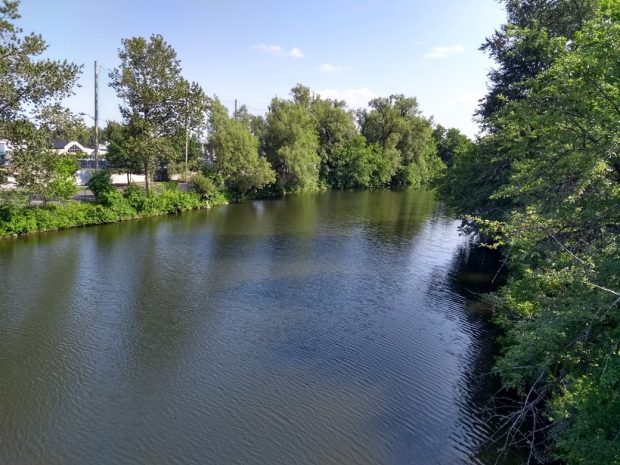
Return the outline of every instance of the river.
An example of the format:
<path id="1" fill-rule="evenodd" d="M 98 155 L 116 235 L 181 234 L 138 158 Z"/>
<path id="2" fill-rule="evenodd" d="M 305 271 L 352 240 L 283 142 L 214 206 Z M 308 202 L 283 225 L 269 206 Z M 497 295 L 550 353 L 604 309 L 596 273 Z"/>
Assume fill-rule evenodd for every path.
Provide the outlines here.
<path id="1" fill-rule="evenodd" d="M 494 464 L 497 452 L 487 441 L 493 431 L 483 415 L 490 388 L 486 373 L 492 363 L 495 335 L 485 316 L 471 307 L 476 280 L 468 270 L 469 244 L 430 193 L 363 192 L 298 195 L 281 200 L 257 201 L 169 216 L 0 241 L 0 465 L 304 464 L 333 465 Z"/>

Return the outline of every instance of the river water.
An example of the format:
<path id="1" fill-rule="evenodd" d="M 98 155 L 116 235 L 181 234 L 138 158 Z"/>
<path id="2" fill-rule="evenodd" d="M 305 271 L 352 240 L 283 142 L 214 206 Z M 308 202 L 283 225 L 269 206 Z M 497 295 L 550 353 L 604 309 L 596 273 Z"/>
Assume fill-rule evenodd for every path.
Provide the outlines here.
<path id="1" fill-rule="evenodd" d="M 468 271 L 468 243 L 429 193 L 361 192 L 293 196 L 283 200 L 257 201 L 171 216 L 0 241 L 0 465 L 316 464 L 318 465 L 493 464 L 496 458 L 495 448 L 486 441 L 494 431 L 482 415 L 490 390 L 485 372 L 490 367 L 495 337 L 485 317 L 471 308 L 471 291 L 482 274 Z"/>

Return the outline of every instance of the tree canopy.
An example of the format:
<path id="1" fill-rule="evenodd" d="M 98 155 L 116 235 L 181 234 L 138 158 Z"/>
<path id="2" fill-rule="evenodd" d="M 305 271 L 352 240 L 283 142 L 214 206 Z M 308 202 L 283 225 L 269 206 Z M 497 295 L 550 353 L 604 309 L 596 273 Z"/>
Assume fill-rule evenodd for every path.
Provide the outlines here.
<path id="1" fill-rule="evenodd" d="M 149 39 L 138 37 L 122 40 L 122 47 L 119 51 L 120 66 L 110 73 L 111 85 L 116 91 L 122 102 L 120 110 L 124 120 L 129 129 L 128 153 L 138 161 L 146 177 L 148 191 L 149 180 L 160 163 L 173 160 L 180 157 L 178 144 L 173 145 L 173 139 L 186 134 L 186 131 L 197 130 L 204 124 L 206 104 L 205 94 L 197 83 L 190 83 L 182 77 L 180 63 L 174 50 L 160 35 L 152 35 Z"/>
<path id="2" fill-rule="evenodd" d="M 247 121 L 230 118 L 226 109 L 217 98 L 209 102 L 209 130 L 208 149 L 214 162 L 212 169 L 222 176 L 227 186 L 234 194 L 237 200 L 253 189 L 259 189 L 275 181 L 275 174 L 266 158 L 260 156 L 258 151 L 259 141 L 250 131 Z"/>
<path id="3" fill-rule="evenodd" d="M 543 52 L 544 58 L 520 69 L 515 67 L 513 76 L 492 74 L 492 85 L 485 105 L 502 95 L 501 105 L 483 107 L 485 123 L 492 130 L 464 153 L 457 155 L 442 184 L 443 196 L 471 219 L 490 242 L 502 246 L 512 275 L 509 283 L 491 298 L 498 312 L 497 320 L 506 330 L 503 353 L 496 366 L 505 387 L 520 393 L 518 406 L 505 417 L 509 439 L 530 448 L 532 457 L 547 460 L 550 453 L 568 464 L 615 464 L 620 456 L 620 324 L 618 310 L 620 302 L 620 161 L 619 154 L 620 86 L 620 1 L 550 2 L 508 1 L 509 23 L 502 31 L 516 34 L 502 51 L 510 50 L 511 63 L 530 63 L 533 48 L 523 47 L 527 38 L 536 38 L 534 50 Z M 506 64 L 500 56 L 500 70 L 507 71 Z M 511 86 L 517 93 L 505 92 Z M 511 83 L 500 91 L 500 84 Z M 520 29 L 510 29 L 514 22 Z M 519 424 L 527 431 L 523 436 Z"/>

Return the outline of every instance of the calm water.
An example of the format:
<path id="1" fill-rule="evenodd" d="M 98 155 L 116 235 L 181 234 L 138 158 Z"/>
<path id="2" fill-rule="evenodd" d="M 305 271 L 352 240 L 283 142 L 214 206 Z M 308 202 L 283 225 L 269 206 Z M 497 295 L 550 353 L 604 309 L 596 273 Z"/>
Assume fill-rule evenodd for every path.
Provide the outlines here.
<path id="1" fill-rule="evenodd" d="M 0 461 L 1 465 L 182 464 L 346 465 L 494 463 L 493 447 L 481 446 L 491 432 L 480 414 L 490 387 L 478 375 L 488 369 L 494 339 L 484 317 L 469 309 L 468 284 L 462 280 L 468 245 L 429 194 L 380 192 L 304 195 L 283 200 L 245 203 L 180 215 L 0 241 Z"/>

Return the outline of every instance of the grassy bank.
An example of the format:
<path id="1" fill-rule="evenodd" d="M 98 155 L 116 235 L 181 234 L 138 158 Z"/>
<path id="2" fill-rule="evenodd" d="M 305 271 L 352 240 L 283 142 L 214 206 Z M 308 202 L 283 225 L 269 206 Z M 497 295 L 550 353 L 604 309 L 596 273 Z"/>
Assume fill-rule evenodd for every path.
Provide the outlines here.
<path id="1" fill-rule="evenodd" d="M 142 187 L 130 186 L 122 192 L 112 190 L 100 196 L 97 203 L 73 201 L 62 203 L 51 203 L 40 207 L 18 206 L 0 206 L 0 238 L 9 237 L 38 232 L 67 229 L 84 226 L 110 223 L 152 216 L 171 214 L 188 210 L 204 208 L 214 205 L 228 203 L 223 193 L 206 199 L 198 192 L 182 192 L 173 185 L 168 185 L 158 192 L 147 193 Z"/>

